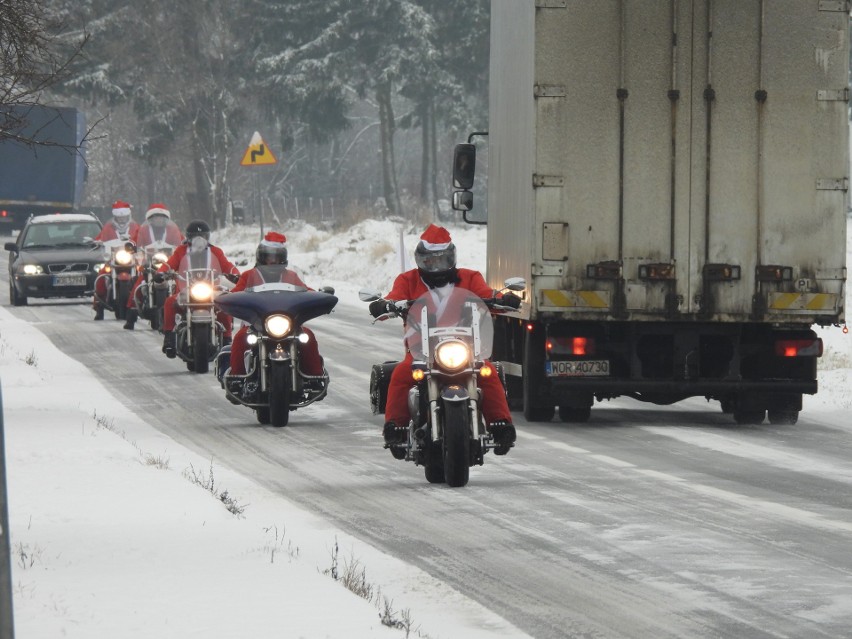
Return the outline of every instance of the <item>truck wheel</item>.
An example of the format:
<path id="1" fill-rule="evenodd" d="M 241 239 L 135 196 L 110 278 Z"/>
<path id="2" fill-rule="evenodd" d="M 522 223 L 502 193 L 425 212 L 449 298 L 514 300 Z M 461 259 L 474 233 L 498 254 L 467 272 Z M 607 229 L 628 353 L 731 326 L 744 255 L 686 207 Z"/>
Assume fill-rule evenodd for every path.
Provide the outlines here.
<path id="1" fill-rule="evenodd" d="M 558 412 L 560 420 L 567 423 L 581 423 L 586 422 L 589 420 L 591 412 L 591 407 L 580 408 L 565 406 L 559 406 Z"/>
<path id="2" fill-rule="evenodd" d="M 769 409 L 768 412 L 768 418 L 770 423 L 774 425 L 793 425 L 797 423 L 799 414 L 799 410 Z"/>
<path id="3" fill-rule="evenodd" d="M 544 342 L 542 329 L 526 332 L 523 360 L 523 407 L 525 419 L 530 422 L 546 422 L 551 421 L 555 413 L 555 407 L 538 405 L 535 390 L 541 387 L 544 380 Z"/>
<path id="4" fill-rule="evenodd" d="M 740 425 L 759 425 L 763 423 L 766 411 L 762 409 L 735 409 L 733 412 L 733 416 L 736 423 Z"/>

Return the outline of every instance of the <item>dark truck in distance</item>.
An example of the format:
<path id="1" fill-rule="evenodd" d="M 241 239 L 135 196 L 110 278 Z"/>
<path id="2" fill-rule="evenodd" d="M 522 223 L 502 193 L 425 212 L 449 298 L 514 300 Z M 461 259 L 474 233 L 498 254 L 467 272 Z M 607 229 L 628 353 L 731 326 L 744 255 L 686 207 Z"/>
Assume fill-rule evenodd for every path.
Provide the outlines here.
<path id="1" fill-rule="evenodd" d="M 22 229 L 29 216 L 50 213 L 67 213 L 76 210 L 82 198 L 86 170 L 83 141 L 86 133 L 85 115 L 74 108 L 37 105 L 0 105 L 0 121 L 13 123 L 0 139 L 0 231 L 8 232 L 14 229 Z"/>

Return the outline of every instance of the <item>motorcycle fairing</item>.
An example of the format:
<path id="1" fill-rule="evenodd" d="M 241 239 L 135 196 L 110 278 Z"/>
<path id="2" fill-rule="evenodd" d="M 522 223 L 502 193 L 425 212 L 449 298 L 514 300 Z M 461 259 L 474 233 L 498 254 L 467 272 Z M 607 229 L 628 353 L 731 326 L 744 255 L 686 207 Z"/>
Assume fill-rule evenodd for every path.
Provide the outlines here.
<path id="1" fill-rule="evenodd" d="M 313 318 L 330 313 L 338 301 L 336 296 L 313 291 L 298 290 L 285 284 L 267 284 L 247 290 L 220 296 L 215 302 L 216 306 L 224 312 L 248 323 L 256 330 L 263 331 L 263 320 L 269 315 L 276 313 L 286 314 L 299 326 Z"/>

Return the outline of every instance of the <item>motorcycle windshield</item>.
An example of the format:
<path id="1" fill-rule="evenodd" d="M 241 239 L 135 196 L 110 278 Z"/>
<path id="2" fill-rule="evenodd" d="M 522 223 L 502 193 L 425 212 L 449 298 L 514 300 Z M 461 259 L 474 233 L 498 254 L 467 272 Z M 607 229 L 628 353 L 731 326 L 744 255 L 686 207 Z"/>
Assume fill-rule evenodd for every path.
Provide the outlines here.
<path id="1" fill-rule="evenodd" d="M 413 302 L 407 313 L 405 339 L 406 345 L 415 360 L 432 361 L 432 354 L 440 342 L 455 338 L 465 343 L 471 351 L 475 360 L 483 360 L 491 357 L 493 338 L 493 322 L 488 308 L 482 299 L 466 289 L 453 286 L 432 289 Z"/>
<path id="2" fill-rule="evenodd" d="M 187 283 L 200 278 L 209 281 L 214 285 L 218 283 L 219 279 L 223 272 L 223 269 L 215 255 L 209 250 L 205 250 L 197 253 L 189 252 L 181 259 L 178 271 L 182 276 L 177 279 L 177 287 L 179 291 L 183 291 L 186 287 Z"/>
<path id="3" fill-rule="evenodd" d="M 140 228 L 137 237 L 137 245 L 141 247 L 156 246 L 167 246 L 174 247 L 180 245 L 182 241 L 182 237 L 180 229 L 175 223 L 169 222 L 165 227 L 155 227 L 148 223 L 143 224 Z"/>
<path id="4" fill-rule="evenodd" d="M 216 307 L 226 313 L 249 323 L 257 330 L 262 330 L 263 320 L 271 314 L 283 314 L 289 316 L 298 326 L 311 319 L 331 312 L 339 299 L 335 296 L 318 292 L 308 291 L 301 287 L 282 283 L 268 283 L 239 292 L 225 294 L 215 300 Z"/>

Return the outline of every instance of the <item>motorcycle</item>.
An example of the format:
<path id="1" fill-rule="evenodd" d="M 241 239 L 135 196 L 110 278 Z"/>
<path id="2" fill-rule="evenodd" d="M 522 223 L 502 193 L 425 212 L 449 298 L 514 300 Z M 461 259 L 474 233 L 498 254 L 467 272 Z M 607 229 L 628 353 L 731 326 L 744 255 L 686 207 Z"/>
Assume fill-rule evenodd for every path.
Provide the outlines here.
<path id="1" fill-rule="evenodd" d="M 301 371 L 299 345 L 308 341 L 308 336 L 300 330 L 303 324 L 316 317 L 330 313 L 338 301 L 329 287 L 317 292 L 287 283 L 265 283 L 242 291 L 221 296 L 215 301 L 218 309 L 249 324 L 248 339 L 249 347 L 244 353 L 246 375 L 230 374 L 230 346 L 226 346 L 220 353 L 216 363 L 216 371 L 228 399 L 235 404 L 242 404 L 255 410 L 258 422 L 280 427 L 288 424 L 290 412 L 324 399 L 327 393 L 329 377 L 325 368 L 321 376 L 308 376 Z"/>
<path id="2" fill-rule="evenodd" d="M 491 434 L 487 432 L 480 408 L 481 393 L 478 381 L 480 377 L 496 375 L 503 381 L 502 371 L 499 366 L 486 361 L 492 352 L 493 324 L 490 314 L 512 311 L 516 308 L 502 305 L 496 297 L 484 300 L 465 289 L 456 287 L 443 299 L 433 289 L 414 301 L 390 302 L 392 309 L 376 321 L 402 316 L 406 324 L 405 344 L 413 359 L 411 373 L 416 385 L 409 390 L 408 403 L 410 419 L 406 442 L 389 445 L 394 458 L 424 466 L 426 481 L 460 488 L 468 483 L 470 467 L 484 464 L 484 454 L 497 447 Z M 373 365 L 370 385 L 371 403 L 374 415 L 384 412 L 390 375 L 399 361 Z M 382 299 L 377 291 L 364 289 L 358 293 L 361 301 L 370 302 Z M 523 278 L 513 278 L 505 282 L 507 290 L 518 291 L 526 288 Z"/>
<path id="3" fill-rule="evenodd" d="M 222 272 L 214 268 L 189 268 L 183 271 L 161 274 L 166 280 L 173 279 L 177 281 L 178 295 L 178 304 L 184 309 L 182 314 L 177 314 L 174 332 L 175 336 L 176 353 L 186 364 L 189 371 L 201 374 L 208 372 L 209 366 L 223 346 L 224 326 L 217 320 L 214 305 L 215 295 L 225 289 L 218 283 Z"/>
<path id="4" fill-rule="evenodd" d="M 119 239 L 106 241 L 103 245 L 108 254 L 108 261 L 96 279 L 95 288 L 97 292 L 99 280 L 106 284 L 106 298 L 98 297 L 98 301 L 106 308 L 114 313 L 116 319 L 125 319 L 127 314 L 127 307 L 132 287 L 138 276 L 138 267 L 135 254 L 136 248 L 132 242 Z"/>
<path id="5" fill-rule="evenodd" d="M 155 280 L 155 275 L 160 266 L 167 261 L 173 252 L 175 247 L 167 244 L 157 243 L 143 247 L 140 251 L 143 260 L 142 271 L 144 278 L 134 294 L 134 304 L 140 317 L 149 320 L 152 330 L 161 330 L 163 318 L 165 300 L 174 293 L 174 281 L 170 279 L 159 282 Z"/>

